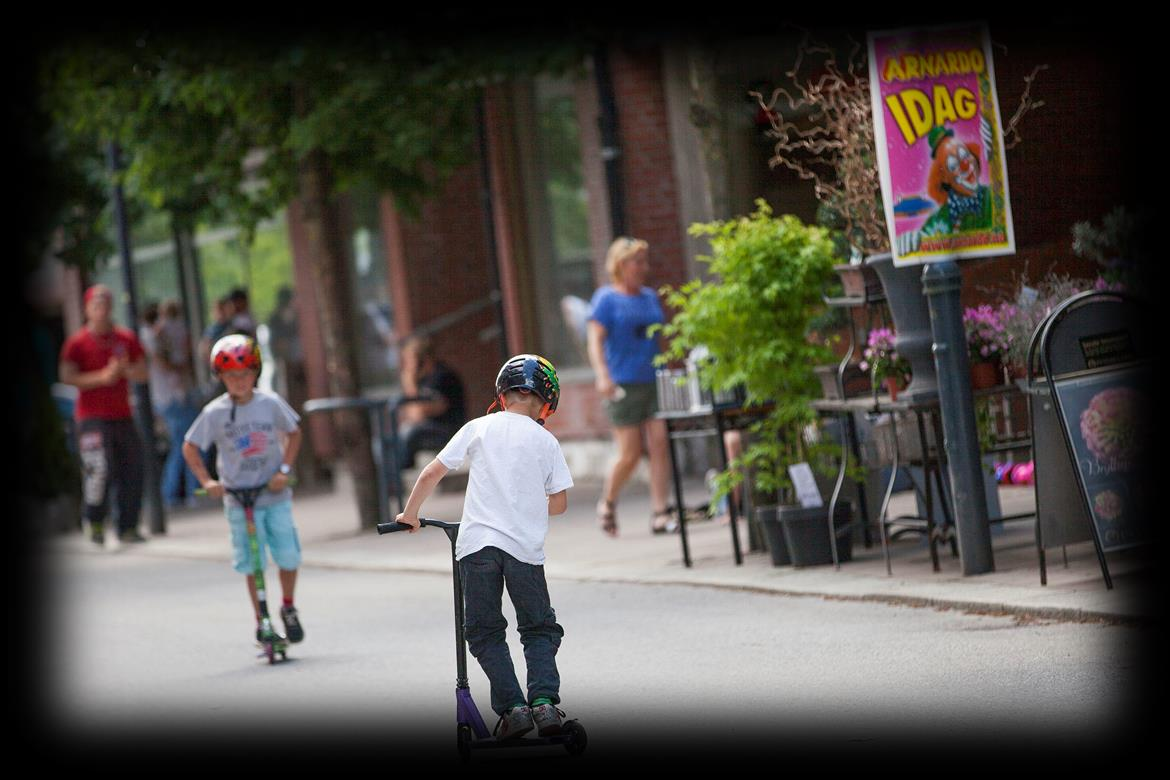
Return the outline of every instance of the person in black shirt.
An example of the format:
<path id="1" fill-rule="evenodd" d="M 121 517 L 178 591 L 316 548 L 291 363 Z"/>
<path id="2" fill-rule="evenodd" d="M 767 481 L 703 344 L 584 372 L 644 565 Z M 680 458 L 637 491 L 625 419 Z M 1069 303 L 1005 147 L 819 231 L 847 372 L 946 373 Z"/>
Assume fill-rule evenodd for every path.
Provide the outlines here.
<path id="1" fill-rule="evenodd" d="M 411 336 L 402 344 L 400 380 L 404 397 L 417 397 L 424 399 L 399 405 L 398 456 L 401 468 L 412 468 L 419 450 L 440 450 L 466 421 L 463 383 L 455 372 L 435 358 L 432 345 L 425 337 Z"/>

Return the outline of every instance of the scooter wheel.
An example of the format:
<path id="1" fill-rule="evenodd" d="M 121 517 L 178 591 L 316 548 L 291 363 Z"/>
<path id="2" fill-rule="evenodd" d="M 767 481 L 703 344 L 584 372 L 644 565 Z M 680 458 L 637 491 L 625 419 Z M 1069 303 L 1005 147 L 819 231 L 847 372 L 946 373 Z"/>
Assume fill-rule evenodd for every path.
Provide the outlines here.
<path id="1" fill-rule="evenodd" d="M 471 754 L 471 743 L 473 738 L 471 726 L 465 724 L 460 724 L 457 728 L 457 749 L 460 761 L 463 763 L 469 762 Z"/>
<path id="2" fill-rule="evenodd" d="M 273 665 L 275 662 L 275 653 L 273 645 L 270 643 L 265 643 L 265 653 L 267 657 L 269 665 Z"/>
<path id="3" fill-rule="evenodd" d="M 564 724 L 564 731 L 569 737 L 564 746 L 568 753 L 573 756 L 578 756 L 582 754 L 586 748 L 588 740 L 586 730 L 579 722 L 574 720 Z"/>

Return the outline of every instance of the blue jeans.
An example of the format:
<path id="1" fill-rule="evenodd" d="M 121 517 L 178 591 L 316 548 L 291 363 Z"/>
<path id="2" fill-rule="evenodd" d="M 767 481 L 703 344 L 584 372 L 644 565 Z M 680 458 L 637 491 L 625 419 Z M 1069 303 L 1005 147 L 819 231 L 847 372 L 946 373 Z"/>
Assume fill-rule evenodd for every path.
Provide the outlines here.
<path id="1" fill-rule="evenodd" d="M 501 716 L 513 706 L 543 697 L 559 704 L 559 677 L 555 657 L 564 633 L 550 604 L 543 567 L 524 563 L 496 547 L 486 547 L 459 560 L 465 606 L 464 629 L 470 651 L 480 664 L 490 683 L 492 709 Z M 515 609 L 527 667 L 528 693 L 527 698 L 520 688 L 505 637 L 507 623 L 501 611 L 504 584 Z"/>
<path id="2" fill-rule="evenodd" d="M 198 411 L 184 402 L 175 402 L 160 411 L 168 432 L 170 444 L 162 475 L 162 495 L 167 504 L 178 503 L 184 496 L 192 497 L 199 484 L 195 476 L 186 465 L 182 452 L 183 438 L 197 416 Z"/>

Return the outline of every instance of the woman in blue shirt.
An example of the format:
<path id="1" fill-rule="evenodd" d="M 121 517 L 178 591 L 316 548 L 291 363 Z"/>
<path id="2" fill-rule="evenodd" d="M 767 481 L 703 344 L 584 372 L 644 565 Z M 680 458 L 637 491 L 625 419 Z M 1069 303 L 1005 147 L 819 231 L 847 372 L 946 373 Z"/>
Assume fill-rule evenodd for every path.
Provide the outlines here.
<path id="1" fill-rule="evenodd" d="M 654 533 L 673 531 L 676 526 L 667 507 L 669 465 L 665 422 L 654 419 L 657 407 L 654 358 L 660 351 L 659 338 L 646 333 L 651 325 L 666 321 L 657 293 L 644 285 L 649 272 L 648 246 L 647 241 L 624 237 L 616 239 L 607 252 L 606 267 L 612 283 L 597 290 L 591 301 L 587 335 L 589 358 L 596 375 L 596 386 L 613 426 L 618 457 L 605 481 L 603 496 L 597 507 L 598 519 L 603 531 L 611 536 L 617 536 L 616 503 L 618 495 L 641 459 L 644 439 L 650 462 L 650 486 L 652 509 L 651 528 Z"/>

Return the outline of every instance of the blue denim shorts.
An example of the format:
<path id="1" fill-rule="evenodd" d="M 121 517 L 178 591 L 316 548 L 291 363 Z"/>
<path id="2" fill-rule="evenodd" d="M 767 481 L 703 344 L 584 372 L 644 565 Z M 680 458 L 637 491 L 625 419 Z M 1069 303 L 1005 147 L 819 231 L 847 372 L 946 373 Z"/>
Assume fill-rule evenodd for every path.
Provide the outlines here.
<path id="1" fill-rule="evenodd" d="M 255 521 L 261 561 L 267 566 L 266 551 L 270 550 L 272 559 L 280 569 L 292 571 L 299 568 L 301 561 L 300 543 L 292 518 L 290 501 L 283 501 L 276 504 L 255 508 Z M 244 509 L 232 506 L 226 510 L 233 549 L 233 568 L 241 574 L 251 574 L 254 569 L 251 561 Z"/>

